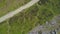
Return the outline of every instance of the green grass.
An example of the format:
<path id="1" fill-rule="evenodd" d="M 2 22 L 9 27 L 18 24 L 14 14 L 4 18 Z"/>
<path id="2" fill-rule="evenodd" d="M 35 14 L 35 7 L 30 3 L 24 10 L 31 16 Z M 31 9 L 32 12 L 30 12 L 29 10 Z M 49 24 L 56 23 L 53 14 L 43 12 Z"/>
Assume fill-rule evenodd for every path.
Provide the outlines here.
<path id="1" fill-rule="evenodd" d="M 0 0 L 0 17 L 8 13 L 9 12 L 10 12 L 16 9 L 29 2 L 31 0 Z"/>
<path id="2" fill-rule="evenodd" d="M 21 13 L 17 14 L 14 17 L 11 18 L 2 23 L 2 25 L 0 25 L 0 26 L 2 26 L 1 30 L 0 31 L 1 33 L 0 34 L 2 33 L 2 34 L 4 34 L 4 31 L 6 32 L 7 30 L 6 30 L 7 28 L 6 27 L 8 27 L 8 26 L 6 26 L 6 25 L 9 25 L 4 23 L 6 23 L 8 22 L 10 27 L 9 32 L 10 34 L 27 34 L 31 29 L 38 25 L 39 23 L 40 25 L 45 24 L 45 22 L 51 20 L 55 16 L 60 14 L 60 10 L 59 9 L 60 9 L 60 4 L 59 4 L 60 3 L 60 0 L 49 0 L 44 2 L 44 3 L 41 1 L 41 4 L 37 3 L 31 7 L 25 10 L 23 10 L 23 12 L 21 12 Z M 6 27 L 3 26 L 3 24 L 5 24 Z M 5 30 L 3 29 L 6 28 Z M 3 27 L 4 27 L 4 28 Z M 1 32 L 2 31 L 2 32 Z"/>
<path id="3" fill-rule="evenodd" d="M 7 25 L 8 27 L 7 23 L 1 23 L 0 26 L 0 34 L 7 34 L 8 32 L 7 33 L 8 29 Z"/>

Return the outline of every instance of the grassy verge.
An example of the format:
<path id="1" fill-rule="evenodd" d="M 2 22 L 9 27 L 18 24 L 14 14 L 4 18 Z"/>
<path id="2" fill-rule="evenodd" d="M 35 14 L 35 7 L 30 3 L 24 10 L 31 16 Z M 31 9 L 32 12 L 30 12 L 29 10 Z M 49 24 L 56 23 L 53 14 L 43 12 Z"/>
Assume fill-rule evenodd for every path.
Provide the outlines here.
<path id="1" fill-rule="evenodd" d="M 0 34 L 7 34 L 8 33 L 8 29 L 7 25 L 8 27 L 7 23 L 3 22 L 5 23 L 1 23 L 0 26 Z"/>
<path id="2" fill-rule="evenodd" d="M 29 2 L 31 0 L 0 0 L 0 17 L 4 15 L 9 12 L 14 10 L 25 4 Z"/>
<path id="3" fill-rule="evenodd" d="M 27 34 L 30 30 L 39 24 L 42 25 L 42 24 L 45 24 L 45 22 L 51 20 L 53 17 L 57 15 L 60 14 L 60 10 L 59 9 L 60 9 L 60 7 L 59 7 L 60 5 L 59 5 L 59 2 L 60 0 L 50 0 L 43 3 L 41 0 L 41 4 L 37 3 L 31 7 L 23 11 L 23 12 L 20 13 L 15 15 L 15 16 L 9 19 L 8 19 L 8 23 L 9 23 L 10 29 L 9 31 L 10 34 Z M 4 30 L 3 30 L 4 28 L 0 29 L 3 30 L 3 33 L 4 33 Z M 7 22 L 4 22 L 3 24 Z M 0 26 L 3 26 L 3 25 L 0 25 Z M 6 21 L 7 21 L 7 20 Z M 6 29 L 5 29 L 6 30 Z M 6 32 L 6 31 L 5 31 Z"/>

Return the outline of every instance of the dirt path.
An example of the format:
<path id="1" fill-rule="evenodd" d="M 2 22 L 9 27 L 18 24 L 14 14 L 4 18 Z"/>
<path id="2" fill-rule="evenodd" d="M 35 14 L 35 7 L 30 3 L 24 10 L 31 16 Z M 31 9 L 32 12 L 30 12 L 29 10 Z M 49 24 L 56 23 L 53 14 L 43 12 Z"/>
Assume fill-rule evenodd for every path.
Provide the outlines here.
<path id="1" fill-rule="evenodd" d="M 30 2 L 23 6 L 22 6 L 14 11 L 10 12 L 5 15 L 1 17 L 0 18 L 0 23 L 1 23 L 7 19 L 12 17 L 20 12 L 22 12 L 22 10 L 23 10 L 30 7 L 39 1 L 40 0 L 31 0 Z"/>

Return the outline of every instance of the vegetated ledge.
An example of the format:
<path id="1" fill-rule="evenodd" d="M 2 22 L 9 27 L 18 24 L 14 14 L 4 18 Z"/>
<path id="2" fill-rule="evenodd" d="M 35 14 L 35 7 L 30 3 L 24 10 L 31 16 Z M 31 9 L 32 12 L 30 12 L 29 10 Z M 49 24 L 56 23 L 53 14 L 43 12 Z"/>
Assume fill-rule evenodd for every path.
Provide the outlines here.
<path id="1" fill-rule="evenodd" d="M 25 10 L 23 12 L 20 13 L 15 16 L 7 20 L 6 22 L 3 23 L 6 23 L 9 22 L 10 27 L 11 26 L 10 33 L 12 33 L 12 34 L 14 33 L 17 34 L 20 33 L 20 34 L 27 34 L 30 30 L 33 29 L 35 26 L 37 26 L 38 24 L 41 24 L 41 25 L 44 24 L 45 22 L 50 20 L 53 19 L 54 16 L 59 13 L 59 11 L 55 10 L 55 8 L 52 9 L 53 6 L 56 7 L 53 5 L 51 4 L 51 5 L 49 4 L 46 5 L 47 4 L 39 5 L 38 3 L 37 5 L 34 5 L 34 7 L 33 6 L 28 9 Z M 58 9 L 57 7 L 56 9 Z M 51 5 L 52 5 L 52 6 Z"/>
<path id="2" fill-rule="evenodd" d="M 58 34 L 60 32 L 60 15 L 56 16 L 52 20 L 49 21 L 46 21 L 46 23 L 44 25 L 39 25 L 32 29 L 31 31 L 28 32 L 28 34 L 37 34 L 37 33 L 41 33 L 41 34 L 44 33 L 45 34 L 54 32 L 53 33 L 57 33 Z M 45 33 L 44 33 L 45 32 Z"/>

